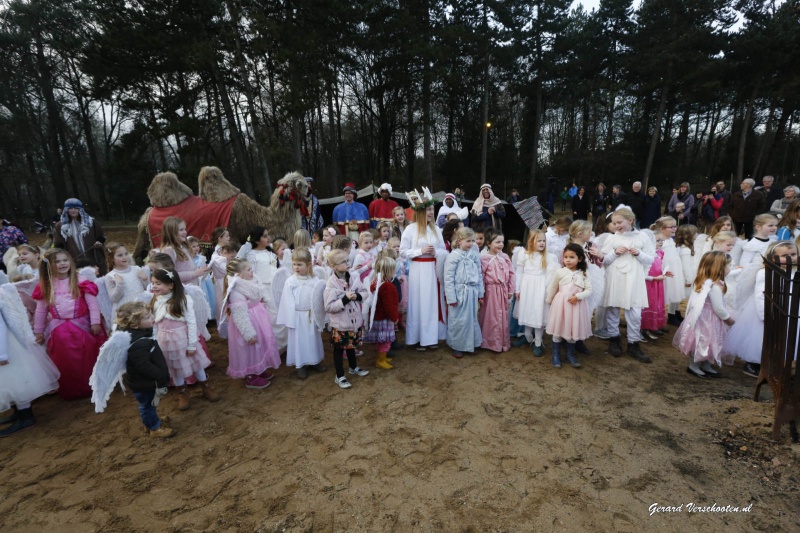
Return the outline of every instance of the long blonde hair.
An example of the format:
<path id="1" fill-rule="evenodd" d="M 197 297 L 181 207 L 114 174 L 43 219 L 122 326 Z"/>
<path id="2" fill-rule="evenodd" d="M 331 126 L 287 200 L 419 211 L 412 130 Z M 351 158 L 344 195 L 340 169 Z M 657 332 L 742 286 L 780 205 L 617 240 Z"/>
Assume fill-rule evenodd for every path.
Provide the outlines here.
<path id="1" fill-rule="evenodd" d="M 541 235 L 543 237 L 545 244 L 545 249 L 541 253 L 542 257 L 541 262 L 541 268 L 546 270 L 547 266 L 547 253 L 546 234 L 543 230 L 535 229 L 530 231 L 530 232 L 526 249 L 526 252 L 532 259 L 534 254 L 538 252 L 538 251 L 534 249 L 537 236 Z"/>
<path id="2" fill-rule="evenodd" d="M 179 240 L 178 232 L 180 224 L 186 222 L 178 217 L 171 216 L 166 218 L 162 224 L 161 235 L 161 248 L 168 247 L 172 247 L 175 252 L 177 259 L 184 261 L 188 261 L 190 257 L 189 251 L 186 243 Z"/>
<path id="3" fill-rule="evenodd" d="M 439 234 L 437 230 L 439 226 L 436 226 L 435 221 L 429 221 L 427 218 L 427 207 L 423 210 L 414 210 L 414 221 L 417 225 L 417 234 L 415 242 L 419 239 L 421 233 L 421 223 L 425 228 L 426 234 L 432 232 L 437 242 L 440 240 Z"/>
<path id="4" fill-rule="evenodd" d="M 56 265 L 57 256 L 61 254 L 65 255 L 69 260 L 70 265 L 69 278 L 70 294 L 73 299 L 78 299 L 80 296 L 80 289 L 78 285 L 78 279 L 75 264 L 71 256 L 65 250 L 58 248 L 51 248 L 45 252 L 40 262 L 39 269 L 40 275 L 39 284 L 45 301 L 52 306 L 55 302 L 55 296 L 52 279 L 57 274 Z"/>

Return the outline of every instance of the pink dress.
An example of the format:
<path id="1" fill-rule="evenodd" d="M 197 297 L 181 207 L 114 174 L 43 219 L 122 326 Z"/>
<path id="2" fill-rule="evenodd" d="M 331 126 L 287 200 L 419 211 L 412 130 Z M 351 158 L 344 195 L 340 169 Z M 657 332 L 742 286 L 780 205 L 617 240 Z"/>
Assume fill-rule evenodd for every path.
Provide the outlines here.
<path id="1" fill-rule="evenodd" d="M 587 276 L 579 270 L 571 271 L 564 266 L 556 272 L 555 277 L 548 288 L 548 296 L 547 300 L 551 300 L 547 323 L 546 332 L 554 337 L 559 337 L 568 342 L 587 339 L 592 335 L 591 318 L 588 301 L 586 299 L 591 293 L 591 285 Z M 580 298 L 576 304 L 572 304 L 567 300 L 574 295 Z M 553 290 L 558 290 L 555 294 L 551 296 Z"/>
<path id="2" fill-rule="evenodd" d="M 189 284 L 199 286 L 199 277 L 195 274 L 195 270 L 198 268 L 191 256 L 191 252 L 186 247 L 182 247 L 182 251 L 189 258 L 185 260 L 178 259 L 176 252 L 170 245 L 162 249 L 161 252 L 167 254 L 172 258 L 175 265 L 175 270 L 178 274 L 182 283 L 185 285 Z"/>
<path id="3" fill-rule="evenodd" d="M 478 318 L 483 339 L 480 347 L 497 352 L 510 351 L 509 295 L 514 293 L 515 283 L 514 271 L 510 260 L 506 254 L 502 252 L 496 255 L 486 253 L 481 255 L 481 265 L 484 281 L 484 304 L 479 308 Z"/>
<path id="4" fill-rule="evenodd" d="M 155 297 L 154 312 L 156 328 L 156 337 L 165 359 L 172 379 L 176 381 L 194 376 L 194 373 L 206 368 L 211 364 L 202 345 L 198 343 L 197 327 L 191 298 L 186 299 L 187 304 L 181 317 L 175 317 L 169 313 L 168 301 L 172 296 L 171 292 L 169 295 Z M 190 348 L 196 350 L 195 354 L 190 356 L 187 352 Z M 190 337 L 194 342 L 189 342 Z"/>
<path id="5" fill-rule="evenodd" d="M 260 374 L 269 368 L 278 369 L 281 362 L 279 351 L 265 306 L 260 299 L 259 288 L 256 283 L 238 279 L 230 291 L 227 304 L 230 314 L 231 324 L 228 329 L 229 365 L 226 374 L 235 379 L 244 378 L 249 375 Z M 247 343 L 254 335 L 258 341 L 254 344 Z"/>
<path id="6" fill-rule="evenodd" d="M 729 328 L 714 310 L 710 293 L 706 295 L 705 300 L 700 304 L 699 300 L 701 296 L 693 290 L 686 311 L 686 317 L 677 331 L 673 340 L 673 345 L 685 355 L 692 356 L 695 363 L 707 361 L 721 366 L 724 341 Z M 694 305 L 702 305 L 702 309 L 697 317 L 696 323 L 692 324 L 689 318 Z M 718 282 L 717 286 L 722 289 L 724 282 Z"/>
<path id="7" fill-rule="evenodd" d="M 642 330 L 658 330 L 666 326 L 667 320 L 665 306 L 666 308 L 665 299 L 664 280 L 646 280 L 647 293 L 649 306 L 642 310 L 641 327 Z M 663 271 L 663 264 L 664 250 L 656 250 L 655 258 L 650 267 L 647 277 L 654 277 L 662 275 Z"/>
<path id="8" fill-rule="evenodd" d="M 36 287 L 32 296 L 37 302 L 34 323 L 34 333 L 44 333 L 47 343 L 47 352 L 60 373 L 58 394 L 65 399 L 77 399 L 91 396 L 92 392 L 89 382 L 101 346 L 107 339 L 105 331 L 96 336 L 92 335 L 90 328 L 92 324 L 101 324 L 99 307 L 96 298 L 98 291 L 96 284 L 79 276 L 79 286 L 81 297 L 75 299 L 70 295 L 69 279 L 53 279 L 53 286 L 55 297 L 55 305 L 50 305 L 46 302 L 40 285 Z"/>

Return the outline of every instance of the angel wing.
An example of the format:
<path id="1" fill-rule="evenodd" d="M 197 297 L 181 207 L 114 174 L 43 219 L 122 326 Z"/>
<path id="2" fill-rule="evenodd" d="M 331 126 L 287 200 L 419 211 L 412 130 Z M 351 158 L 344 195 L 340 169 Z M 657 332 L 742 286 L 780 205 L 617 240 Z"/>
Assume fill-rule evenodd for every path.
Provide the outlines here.
<path id="1" fill-rule="evenodd" d="M 118 382 L 123 390 L 122 377 L 126 370 L 127 355 L 131 340 L 131 336 L 129 332 L 116 330 L 100 349 L 99 355 L 88 383 L 93 391 L 91 400 L 95 405 L 95 413 L 102 413 L 105 409 L 109 398 Z"/>
<path id="2" fill-rule="evenodd" d="M 466 220 L 469 215 L 469 211 L 467 207 L 462 207 L 461 209 L 455 212 L 458 216 L 461 221 Z"/>
<path id="3" fill-rule="evenodd" d="M 748 299 L 753 295 L 756 284 L 756 276 L 762 265 L 759 263 L 751 263 L 741 269 L 741 273 L 733 277 L 734 283 L 729 283 L 729 293 L 732 287 L 734 292 L 727 299 L 730 305 L 737 315 L 740 313 Z"/>
<path id="4" fill-rule="evenodd" d="M 187 297 L 190 297 L 192 300 L 196 322 L 199 334 L 207 341 L 211 339 L 211 336 L 207 329 L 207 324 L 211 317 L 211 311 L 204 292 L 199 286 L 193 285 L 185 285 L 184 287 Z"/>
<path id="5" fill-rule="evenodd" d="M 368 299 L 369 303 L 368 315 L 365 319 L 365 328 L 366 332 L 369 332 L 374 322 L 374 318 L 376 311 L 376 307 L 378 292 L 381 286 L 384 282 L 380 273 L 377 274 L 375 291 L 370 293 L 370 295 Z"/>
<path id="6" fill-rule="evenodd" d="M 77 272 L 82 276 L 96 284 L 98 289 L 97 300 L 104 326 L 107 331 L 111 331 L 114 320 L 113 311 L 113 307 L 103 278 L 98 278 L 93 267 L 84 267 Z"/>
<path id="7" fill-rule="evenodd" d="M 3 263 L 6 267 L 6 270 L 8 278 L 13 280 L 16 277 L 19 264 L 19 258 L 17 249 L 12 245 L 3 255 Z"/>
<path id="8" fill-rule="evenodd" d="M 326 281 L 327 280 L 326 271 L 324 267 L 320 266 L 314 266 L 313 269 L 313 273 L 316 278 L 322 281 Z"/>
<path id="9" fill-rule="evenodd" d="M 325 327 L 326 317 L 324 302 L 324 293 L 326 286 L 325 282 L 317 280 L 313 288 L 311 297 L 312 299 L 312 313 L 315 324 L 318 331 L 322 331 Z"/>
<path id="10" fill-rule="evenodd" d="M 34 314 L 37 306 L 36 301 L 32 299 L 32 294 L 39 282 L 37 279 L 31 279 L 13 283 L 13 285 L 17 291 L 23 304 L 28 314 L 28 321 L 32 324 Z"/>
<path id="11" fill-rule="evenodd" d="M 2 301 L 4 308 L 3 316 L 7 323 L 8 328 L 17 339 L 22 346 L 30 346 L 36 341 L 29 321 L 27 312 L 19 293 L 13 284 L 5 284 L 0 287 L 0 300 Z"/>
<path id="12" fill-rule="evenodd" d="M 653 231 L 647 228 L 645 228 L 640 230 L 640 232 L 646 235 L 655 249 L 656 246 L 656 239 L 654 234 Z"/>
<path id="13" fill-rule="evenodd" d="M 271 288 L 276 307 L 280 307 L 280 302 L 283 292 L 284 287 L 286 282 L 293 273 L 286 267 L 282 267 L 277 269 L 271 284 Z"/>
<path id="14" fill-rule="evenodd" d="M 0 271 L 0 285 L 4 285 L 4 284 L 8 283 L 9 280 L 7 274 L 1 270 Z"/>

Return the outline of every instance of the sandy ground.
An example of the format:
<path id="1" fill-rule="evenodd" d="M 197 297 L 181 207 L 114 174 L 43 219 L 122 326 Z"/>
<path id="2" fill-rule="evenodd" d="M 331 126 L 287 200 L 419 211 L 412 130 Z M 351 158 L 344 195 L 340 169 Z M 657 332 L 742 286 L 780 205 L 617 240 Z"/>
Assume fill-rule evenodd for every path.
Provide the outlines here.
<path id="1" fill-rule="evenodd" d="M 171 418 L 178 435 L 167 441 L 154 441 L 143 432 L 133 397 L 115 391 L 104 414 L 95 414 L 88 400 L 66 402 L 53 395 L 34 403 L 38 426 L 0 442 L 0 530 L 5 531 L 352 531 L 734 531 L 791 531 L 800 529 L 800 445 L 792 444 L 785 428 L 781 442 L 770 441 L 773 403 L 768 387 L 757 404 L 752 399 L 755 380 L 741 374 L 741 365 L 725 369 L 723 378 L 705 382 L 687 374 L 685 361 L 665 337 L 644 347 L 655 361 L 650 365 L 607 355 L 604 342 L 591 338 L 583 369 L 552 369 L 548 357 L 534 358 L 528 347 L 501 354 L 483 353 L 455 361 L 445 349 L 421 354 L 409 349 L 397 353 L 393 371 L 374 369 L 374 348 L 368 345 L 359 363 L 373 372 L 365 378 L 353 377 L 353 388 L 341 391 L 334 383 L 330 348 L 326 347 L 328 371 L 300 382 L 292 370 L 282 366 L 269 389 L 253 391 L 226 377 L 227 345 L 214 339 L 210 350 L 218 365 L 208 373 L 224 399 L 217 404 L 207 403 L 195 390 L 191 410 L 178 413 L 175 394 L 166 396 L 158 410 Z M 749 512 L 690 512 L 690 504 L 703 507 L 712 505 L 750 507 Z M 682 506 L 677 512 L 649 514 L 651 505 Z"/>

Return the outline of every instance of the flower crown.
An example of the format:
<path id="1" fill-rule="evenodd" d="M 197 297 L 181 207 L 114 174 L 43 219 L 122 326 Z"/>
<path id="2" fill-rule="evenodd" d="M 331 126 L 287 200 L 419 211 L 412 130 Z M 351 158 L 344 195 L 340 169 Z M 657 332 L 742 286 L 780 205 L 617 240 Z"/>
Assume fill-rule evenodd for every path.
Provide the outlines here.
<path id="1" fill-rule="evenodd" d="M 427 207 L 435 205 L 435 201 L 431 193 L 427 187 L 423 186 L 421 195 L 415 188 L 412 193 L 406 192 L 406 196 L 412 209 L 416 211 L 421 211 L 426 209 Z"/>

